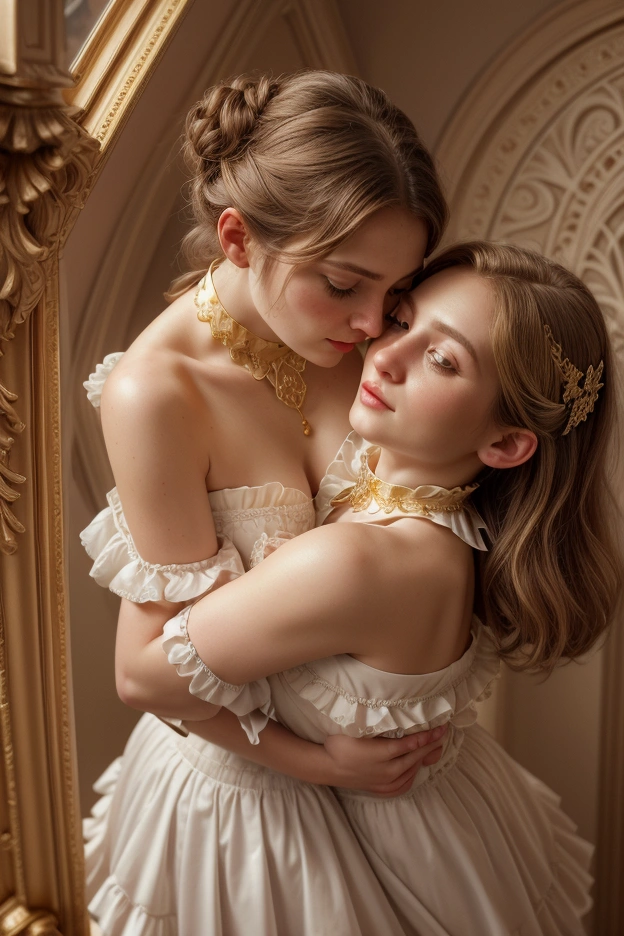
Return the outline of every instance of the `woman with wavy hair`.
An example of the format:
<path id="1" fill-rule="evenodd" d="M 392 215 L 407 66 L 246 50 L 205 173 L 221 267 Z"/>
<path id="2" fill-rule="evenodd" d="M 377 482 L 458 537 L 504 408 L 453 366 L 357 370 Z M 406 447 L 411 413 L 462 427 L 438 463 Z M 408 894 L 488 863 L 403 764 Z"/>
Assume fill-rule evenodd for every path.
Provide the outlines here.
<path id="1" fill-rule="evenodd" d="M 335 792 L 404 933 L 414 936 L 482 936 L 487 933 L 535 936 L 583 936 L 582 917 L 589 908 L 591 846 L 578 838 L 553 793 L 510 758 L 476 722 L 475 703 L 487 695 L 502 662 L 548 675 L 563 658 L 570 660 L 587 653 L 605 631 L 621 582 L 621 562 L 613 538 L 614 507 L 607 488 L 606 451 L 614 430 L 613 370 L 605 323 L 590 290 L 561 266 L 521 248 L 477 242 L 453 247 L 433 260 L 391 316 L 391 328 L 371 344 L 350 418 L 353 429 L 321 483 L 316 505 L 323 526 L 287 542 L 253 570 L 175 615 L 154 645 L 188 682 L 190 693 L 217 709 L 224 704 L 260 737 L 271 717 L 311 742 L 344 736 L 398 736 L 448 725 L 440 760 L 418 772 L 406 793 L 390 800 L 346 788 Z M 242 920 L 230 931 L 209 914 L 208 932 L 243 932 Z M 344 872 L 326 855 L 328 873 Z M 282 874 L 289 875 L 289 858 L 283 854 Z M 320 932 L 349 932 L 348 926 L 328 928 Z M 229 842 L 220 849 L 227 862 Z"/>

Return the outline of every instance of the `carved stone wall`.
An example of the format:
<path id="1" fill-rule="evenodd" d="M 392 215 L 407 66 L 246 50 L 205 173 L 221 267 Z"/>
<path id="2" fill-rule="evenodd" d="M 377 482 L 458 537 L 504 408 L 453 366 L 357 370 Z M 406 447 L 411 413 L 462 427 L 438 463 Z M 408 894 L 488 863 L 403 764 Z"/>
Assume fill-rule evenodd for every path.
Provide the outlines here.
<path id="1" fill-rule="evenodd" d="M 605 313 L 621 374 L 624 367 L 624 7 L 614 0 L 582 0 L 561 4 L 490 68 L 468 94 L 446 129 L 437 153 L 451 182 L 452 240 L 483 238 L 517 243 L 540 251 L 569 267 L 591 287 Z M 595 765 L 598 819 L 597 884 L 595 930 L 602 936 L 624 932 L 624 906 L 620 886 L 624 871 L 624 810 L 621 793 L 624 788 L 624 692 L 620 673 L 624 664 L 624 633 L 619 619 L 613 625 L 608 651 L 603 654 L 602 699 L 595 729 L 601 732 L 600 763 Z M 575 675 L 578 695 L 583 693 L 583 674 Z M 582 757 L 582 745 L 576 745 L 576 758 Z M 516 725 L 523 716 L 515 712 Z M 561 731 L 571 731 L 562 721 Z"/>
<path id="2" fill-rule="evenodd" d="M 523 244 L 541 251 L 574 270 L 593 288 L 607 316 L 617 352 L 624 356 L 624 264 L 622 258 L 624 230 L 624 24 L 592 38 L 561 61 L 532 88 L 522 106 L 514 109 L 494 136 L 471 181 L 471 190 L 465 199 L 461 218 L 455 217 L 454 233 L 462 237 L 480 236 Z"/>

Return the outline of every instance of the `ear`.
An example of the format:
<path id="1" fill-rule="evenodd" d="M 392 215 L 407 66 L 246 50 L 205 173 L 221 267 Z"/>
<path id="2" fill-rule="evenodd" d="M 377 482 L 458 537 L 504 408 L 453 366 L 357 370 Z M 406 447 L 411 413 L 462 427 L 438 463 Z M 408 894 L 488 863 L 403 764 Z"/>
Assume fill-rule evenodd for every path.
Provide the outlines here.
<path id="1" fill-rule="evenodd" d="M 217 232 L 221 247 L 226 258 L 239 268 L 245 268 L 250 266 L 249 247 L 249 236 L 243 218 L 237 209 L 230 207 L 223 211 L 219 218 L 217 226 Z"/>
<path id="2" fill-rule="evenodd" d="M 482 463 L 489 467 L 502 469 L 515 467 L 524 463 L 530 459 L 536 450 L 538 443 L 536 435 L 531 431 L 524 429 L 509 429 L 504 431 L 502 438 L 479 450 L 477 454 Z"/>

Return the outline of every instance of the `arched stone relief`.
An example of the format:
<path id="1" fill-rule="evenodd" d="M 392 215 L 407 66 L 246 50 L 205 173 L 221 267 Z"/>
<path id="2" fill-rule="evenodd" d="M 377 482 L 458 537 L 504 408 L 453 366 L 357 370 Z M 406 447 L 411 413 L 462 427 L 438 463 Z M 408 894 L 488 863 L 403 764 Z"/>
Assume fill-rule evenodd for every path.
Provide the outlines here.
<path id="1" fill-rule="evenodd" d="M 586 72 L 590 84 L 561 108 L 515 168 L 488 224 L 486 236 L 534 247 L 569 267 L 594 287 L 608 319 L 616 351 L 624 355 L 624 278 L 621 260 L 622 228 L 621 216 L 624 204 L 624 65 L 620 64 L 608 74 Z M 624 58 L 624 28 L 618 43 L 621 63 Z M 593 58 L 604 63 L 611 59 L 606 55 Z"/>
<path id="2" fill-rule="evenodd" d="M 592 288 L 606 316 L 620 373 L 624 364 L 624 7 L 614 0 L 582 0 L 557 7 L 487 69 L 459 106 L 444 133 L 436 153 L 450 181 L 451 225 L 448 240 L 481 238 L 515 243 L 538 250 L 569 267 Z M 624 634 L 614 627 L 604 662 L 601 719 L 602 741 L 600 775 L 595 932 L 607 936 L 624 931 L 624 907 L 621 894 L 624 854 L 624 808 L 620 800 L 624 781 L 624 693 L 620 675 L 624 660 Z"/>

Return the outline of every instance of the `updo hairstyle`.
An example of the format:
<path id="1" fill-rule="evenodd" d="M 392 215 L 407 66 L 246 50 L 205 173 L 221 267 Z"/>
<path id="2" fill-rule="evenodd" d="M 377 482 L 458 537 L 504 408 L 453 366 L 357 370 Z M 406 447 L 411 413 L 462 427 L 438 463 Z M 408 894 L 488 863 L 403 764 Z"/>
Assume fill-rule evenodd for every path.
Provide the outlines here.
<path id="1" fill-rule="evenodd" d="M 195 225 L 183 239 L 183 254 L 191 271 L 173 284 L 171 295 L 178 295 L 200 279 L 212 260 L 221 254 L 216 228 L 220 214 L 228 207 L 235 207 L 243 217 L 250 235 L 269 261 L 278 258 L 293 263 L 311 261 L 327 254 L 352 233 L 376 210 L 390 206 L 403 207 L 425 222 L 428 232 L 427 255 L 437 246 L 446 224 L 447 208 L 433 161 L 409 119 L 383 93 L 355 77 L 323 71 L 305 71 L 279 78 L 242 76 L 209 89 L 187 116 L 184 154 L 191 173 L 190 199 Z"/>
<path id="2" fill-rule="evenodd" d="M 615 438 L 615 374 L 605 320 L 593 295 L 581 280 L 558 264 L 534 252 L 511 245 L 475 242 L 453 246 L 432 260 L 416 281 L 420 282 L 449 267 L 469 268 L 491 284 L 495 303 L 490 335 L 501 387 L 493 414 L 499 427 L 524 427 L 537 435 L 538 449 L 526 463 L 508 470 L 486 469 L 473 501 L 486 521 L 493 542 L 489 551 L 479 555 L 481 608 L 497 639 L 501 654 L 514 668 L 550 671 L 562 656 L 571 659 L 586 653 L 606 628 L 621 585 L 622 562 L 612 533 L 617 511 L 609 490 L 609 453 Z M 588 418 L 565 433 L 571 409 L 563 403 L 564 380 L 552 356 L 544 325 L 548 325 L 563 354 L 585 375 L 589 366 L 605 363 L 598 398 Z"/>

